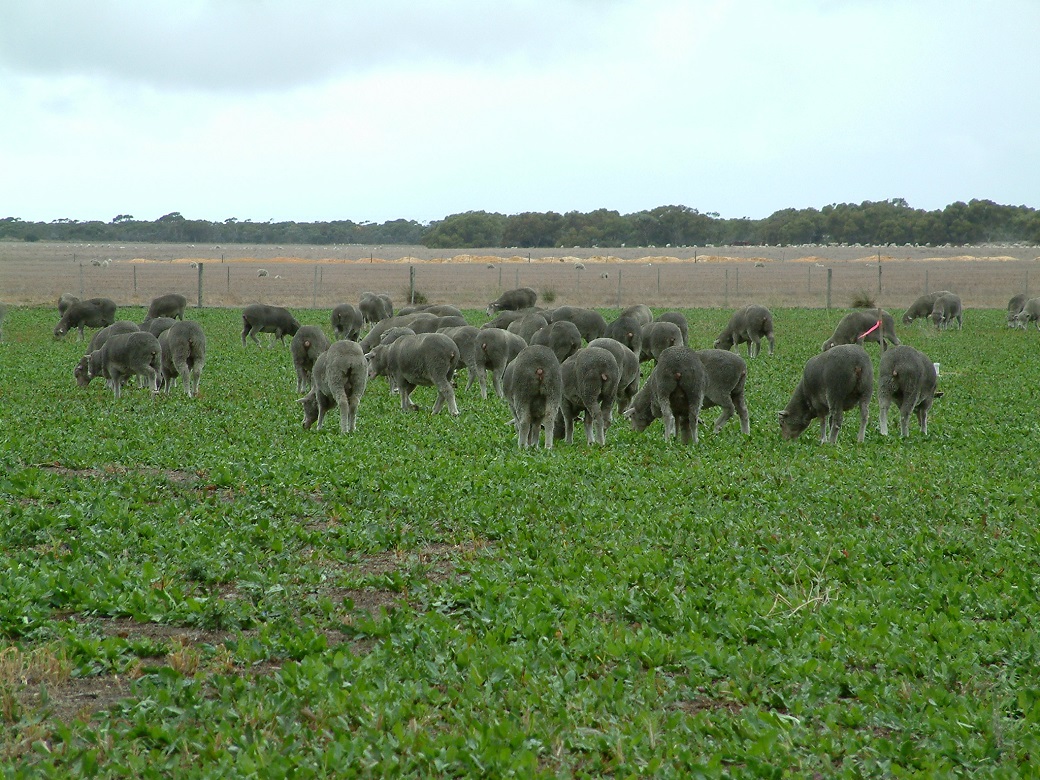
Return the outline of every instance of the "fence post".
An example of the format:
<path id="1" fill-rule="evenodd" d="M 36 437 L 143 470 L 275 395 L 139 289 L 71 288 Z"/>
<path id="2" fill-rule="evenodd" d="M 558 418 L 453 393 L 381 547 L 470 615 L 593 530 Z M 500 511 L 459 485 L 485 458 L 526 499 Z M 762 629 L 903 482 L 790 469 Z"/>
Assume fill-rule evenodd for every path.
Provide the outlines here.
<path id="1" fill-rule="evenodd" d="M 660 264 L 657 268 L 657 293 L 659 297 L 661 294 L 661 269 Z"/>
<path id="2" fill-rule="evenodd" d="M 502 289 L 502 268 L 501 263 L 498 268 L 498 287 L 500 293 Z"/>
<path id="3" fill-rule="evenodd" d="M 827 310 L 831 310 L 832 300 L 832 268 L 828 268 L 827 271 L 826 305 Z"/>
<path id="4" fill-rule="evenodd" d="M 880 252 L 878 252 L 878 281 L 877 292 L 879 301 L 882 293 L 882 265 Z"/>
<path id="5" fill-rule="evenodd" d="M 227 265 L 227 293 L 230 294 L 230 265 L 231 264 Z"/>
<path id="6" fill-rule="evenodd" d="M 414 306 L 415 300 L 415 268 L 414 265 L 409 266 L 409 304 Z"/>
<path id="7" fill-rule="evenodd" d="M 198 266 L 198 280 L 197 284 L 198 294 L 198 308 L 203 308 L 203 275 L 204 263 L 199 261 Z"/>

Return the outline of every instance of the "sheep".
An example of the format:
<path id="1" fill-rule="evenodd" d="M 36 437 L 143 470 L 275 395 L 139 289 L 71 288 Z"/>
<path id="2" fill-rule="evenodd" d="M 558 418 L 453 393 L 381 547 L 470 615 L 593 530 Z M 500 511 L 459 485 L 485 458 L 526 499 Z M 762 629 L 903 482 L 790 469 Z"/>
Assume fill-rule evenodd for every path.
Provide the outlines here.
<path id="1" fill-rule="evenodd" d="M 102 328 L 112 324 L 115 320 L 116 304 L 109 298 L 94 298 L 73 303 L 67 308 L 53 331 L 55 338 L 61 338 L 70 330 L 74 328 L 78 330 L 80 342 L 84 337 L 84 331 L 85 327 Z"/>
<path id="2" fill-rule="evenodd" d="M 508 310 L 501 312 L 490 320 L 482 324 L 480 328 L 494 328 L 507 329 L 509 325 L 515 321 L 520 319 L 529 314 L 539 312 L 544 313 L 542 309 L 532 307 L 521 310 Z"/>
<path id="3" fill-rule="evenodd" d="M 823 343 L 820 351 L 826 351 L 837 345 L 863 344 L 864 341 L 873 341 L 880 344 L 882 351 L 886 349 L 888 342 L 895 346 L 901 344 L 894 331 L 894 320 L 888 312 L 878 309 L 866 309 L 849 312 L 838 323 L 832 336 Z M 879 328 L 879 313 L 881 326 Z"/>
<path id="4" fill-rule="evenodd" d="M 730 350 L 743 343 L 747 343 L 748 357 L 755 358 L 760 354 L 761 341 L 764 337 L 769 343 L 769 355 L 774 355 L 775 339 L 772 315 L 768 308 L 755 304 L 750 304 L 733 313 L 727 325 L 716 339 L 712 347 L 718 349 Z"/>
<path id="5" fill-rule="evenodd" d="M 868 420 L 870 398 L 873 390 L 873 370 L 870 358 L 861 344 L 840 344 L 810 358 L 803 367 L 803 375 L 785 409 L 778 413 L 782 436 L 786 440 L 797 439 L 814 418 L 819 418 L 821 426 L 821 443 L 835 443 L 842 423 L 844 411 L 860 406 L 860 424 L 857 441 L 863 442 Z"/>
<path id="6" fill-rule="evenodd" d="M 331 314 L 331 326 L 337 340 L 347 340 L 356 342 L 364 325 L 364 316 L 359 308 L 349 303 L 342 303 L 333 308 Z"/>
<path id="7" fill-rule="evenodd" d="M 1017 316 L 1023 309 L 1028 298 L 1027 293 L 1021 293 L 1012 297 L 1009 301 L 1007 307 L 1007 323 L 1008 327 L 1018 327 Z"/>
<path id="8" fill-rule="evenodd" d="M 463 311 L 454 305 L 446 304 L 420 304 L 403 307 L 397 314 L 404 314 L 420 312 L 441 316 L 452 316 L 463 317 Z"/>
<path id="9" fill-rule="evenodd" d="M 643 304 L 638 304 L 627 307 L 620 313 L 619 317 L 632 317 L 638 321 L 643 326 L 652 322 L 654 318 L 651 309 L 647 306 Z"/>
<path id="10" fill-rule="evenodd" d="M 528 286 L 505 291 L 494 301 L 488 304 L 486 311 L 488 317 L 493 316 L 497 311 L 510 310 L 518 310 L 533 307 L 537 299 L 537 292 Z"/>
<path id="11" fill-rule="evenodd" d="M 641 344 L 640 361 L 644 362 L 657 359 L 661 352 L 671 346 L 684 346 L 681 330 L 675 323 L 654 321 L 643 326 L 641 334 Z"/>
<path id="12" fill-rule="evenodd" d="M 91 266 L 94 267 L 100 267 L 102 266 L 102 262 L 100 260 L 96 259 L 92 259 L 91 262 Z"/>
<path id="13" fill-rule="evenodd" d="M 601 337 L 594 340 L 587 345 L 606 349 L 611 352 L 619 366 L 619 379 L 616 403 L 618 414 L 621 415 L 630 404 L 632 399 L 639 389 L 641 375 L 639 359 L 629 348 L 614 339 L 606 337 Z"/>
<path id="14" fill-rule="evenodd" d="M 160 383 L 163 390 L 168 391 L 179 376 L 188 398 L 197 396 L 206 357 L 206 339 L 204 331 L 199 323 L 190 320 L 180 321 L 162 331 L 158 338 L 161 349 L 161 368 Z"/>
<path id="15" fill-rule="evenodd" d="M 573 439 L 573 422 L 584 411 L 584 424 L 587 444 L 606 445 L 606 432 L 612 422 L 612 409 L 615 404 L 620 377 L 620 368 L 612 353 L 600 347 L 585 347 L 570 357 L 561 364 L 563 380 L 563 395 L 560 411 L 563 417 L 565 441 L 569 444 Z"/>
<path id="16" fill-rule="evenodd" d="M 706 381 L 705 370 L 695 352 L 687 347 L 672 346 L 662 352 L 648 378 L 624 413 L 636 432 L 643 432 L 656 418 L 661 418 L 664 426 L 664 437 L 667 442 L 677 433 L 682 444 L 698 444 L 698 422 L 704 396 Z"/>
<path id="17" fill-rule="evenodd" d="M 476 342 L 481 333 L 479 328 L 469 325 L 443 327 L 435 331 L 450 337 L 459 349 L 460 361 L 467 369 L 468 379 L 465 390 L 469 390 L 477 380 L 476 360 L 474 350 Z M 486 399 L 486 383 L 482 395 Z"/>
<path id="18" fill-rule="evenodd" d="M 583 340 L 588 343 L 603 336 L 606 330 L 607 325 L 603 315 L 593 309 L 571 306 L 561 306 L 547 313 L 547 320 L 550 325 L 556 322 L 569 321 L 576 326 Z"/>
<path id="19" fill-rule="evenodd" d="M 682 334 L 682 346 L 689 346 L 689 327 L 687 318 L 681 312 L 675 311 L 668 311 L 656 316 L 655 321 L 660 322 L 671 322 L 677 326 Z"/>
<path id="20" fill-rule="evenodd" d="M 126 320 L 119 320 L 97 331 L 92 337 L 87 348 L 86 353 L 88 355 L 92 352 L 101 348 L 108 339 L 115 335 L 136 332 L 143 330 L 137 323 Z"/>
<path id="21" fill-rule="evenodd" d="M 257 270 L 257 277 L 260 278 L 268 277 L 270 275 L 269 274 L 268 270 L 262 268 Z"/>
<path id="22" fill-rule="evenodd" d="M 135 375 L 142 377 L 154 394 L 158 388 L 158 380 L 161 369 L 161 348 L 157 338 L 150 333 L 139 331 L 115 335 L 108 339 L 101 348 L 92 352 L 87 361 L 87 371 L 81 374 L 74 371 L 78 385 L 85 386 L 95 377 L 103 376 L 117 399 L 121 397 L 122 386 L 129 377 Z"/>
<path id="23" fill-rule="evenodd" d="M 517 431 L 519 448 L 536 447 L 544 428 L 544 448 L 552 450 L 555 434 L 554 427 L 562 402 L 563 382 L 561 365 L 552 350 L 543 345 L 524 346 L 504 370 L 502 382 L 504 394 L 513 417 L 512 421 Z"/>
<path id="24" fill-rule="evenodd" d="M 745 397 L 745 388 L 747 373 L 747 365 L 744 359 L 732 351 L 717 349 L 703 349 L 695 352 L 705 370 L 705 385 L 701 410 L 717 406 L 723 410 L 714 425 L 714 432 L 718 433 L 735 412 L 738 416 L 741 434 L 750 435 L 749 415 Z"/>
<path id="25" fill-rule="evenodd" d="M 330 341 L 320 327 L 312 325 L 307 325 L 299 328 L 292 338 L 290 345 L 290 350 L 297 379 L 297 393 L 305 393 L 311 387 L 311 377 L 313 366 L 319 355 L 329 348 Z"/>
<path id="26" fill-rule="evenodd" d="M 621 315 L 607 326 L 604 336 L 617 340 L 633 351 L 637 356 L 641 355 L 642 335 L 642 323 L 639 319 L 630 315 Z"/>
<path id="27" fill-rule="evenodd" d="M 168 317 L 180 320 L 183 320 L 183 314 L 187 304 L 187 298 L 179 294 L 171 293 L 154 298 L 150 304 L 145 319 L 146 322 L 159 317 Z"/>
<path id="28" fill-rule="evenodd" d="M 945 294 L 949 294 L 949 291 L 935 291 L 937 292 L 926 293 L 918 297 L 904 313 L 902 320 L 903 324 L 907 325 L 912 323 L 916 319 L 929 317 L 932 313 L 936 299 Z"/>
<path id="29" fill-rule="evenodd" d="M 276 338 L 284 346 L 284 335 L 295 336 L 301 326 L 287 308 L 262 304 L 249 304 L 243 311 L 243 328 L 241 336 L 242 343 L 245 347 L 247 335 L 260 347 L 260 341 L 257 337 L 257 333 L 273 333 L 274 337 L 269 345 L 271 348 Z"/>
<path id="30" fill-rule="evenodd" d="M 960 297 L 952 293 L 948 293 L 937 297 L 931 313 L 931 317 L 936 327 L 943 330 L 948 329 L 955 321 L 959 331 L 962 327 L 963 315 L 963 307 Z"/>
<path id="31" fill-rule="evenodd" d="M 465 318 L 461 316 L 440 316 L 432 313 L 422 312 L 418 312 L 410 315 L 404 315 L 411 318 L 407 326 L 417 333 L 433 333 L 443 328 L 454 327 L 460 327 L 467 324 Z"/>
<path id="32" fill-rule="evenodd" d="M 547 326 L 547 320 L 542 312 L 535 312 L 526 315 L 510 323 L 506 329 L 509 332 L 517 334 L 529 344 L 531 343 L 531 339 L 538 330 Z"/>
<path id="33" fill-rule="evenodd" d="M 339 408 L 341 433 L 351 433 L 357 428 L 357 412 L 360 400 L 366 389 L 368 378 L 368 368 L 361 346 L 355 342 L 341 340 L 331 344 L 329 348 L 318 356 L 313 368 L 310 394 L 298 400 L 304 407 L 303 429 L 308 429 L 316 422 L 317 429 L 321 430 L 326 412 L 334 403 Z"/>
<path id="34" fill-rule="evenodd" d="M 582 344 L 582 337 L 576 325 L 572 322 L 561 320 L 547 325 L 534 333 L 530 340 L 531 344 L 549 346 L 561 363 L 581 348 Z"/>
<path id="35" fill-rule="evenodd" d="M 511 362 L 528 345 L 520 336 L 499 328 L 481 329 L 473 348 L 473 362 L 482 398 L 487 399 L 487 372 L 491 370 L 494 390 L 498 398 L 505 398 L 504 373 Z"/>
<path id="36" fill-rule="evenodd" d="M 388 295 L 384 294 L 378 294 L 366 291 L 361 293 L 358 307 L 361 311 L 366 323 L 373 324 L 389 318 L 394 315 L 392 303 Z"/>
<path id="37" fill-rule="evenodd" d="M 397 315 L 387 318 L 382 319 L 374 323 L 364 338 L 359 342 L 364 353 L 368 354 L 374 347 L 380 343 L 383 334 L 391 328 L 398 327 L 410 327 L 411 322 L 419 316 L 419 312 L 405 315 Z"/>
<path id="38" fill-rule="evenodd" d="M 1027 328 L 1029 322 L 1035 323 L 1038 330 L 1040 330 L 1040 297 L 1030 299 L 1024 304 L 1023 308 L 1016 317 L 1016 324 L 1023 329 Z"/>
<path id="39" fill-rule="evenodd" d="M 179 320 L 169 317 L 159 317 L 152 319 L 146 319 L 139 324 L 139 329 L 151 333 L 157 337 L 165 330 L 169 328 Z"/>
<path id="40" fill-rule="evenodd" d="M 59 317 L 62 317 L 71 305 L 80 301 L 80 298 L 74 295 L 66 293 L 62 293 L 59 298 L 57 305 Z"/>
<path id="41" fill-rule="evenodd" d="M 381 375 L 388 376 L 398 388 L 401 396 L 402 410 L 406 411 L 419 409 L 409 397 L 416 386 L 435 386 L 439 392 L 433 407 L 433 413 L 437 415 L 446 402 L 451 415 L 457 417 L 459 413 L 452 384 L 452 380 L 459 361 L 459 350 L 450 337 L 440 333 L 426 333 L 404 336 L 387 345 L 378 345 L 367 355 L 369 362 L 369 379 Z"/>
<path id="42" fill-rule="evenodd" d="M 900 432 L 903 437 L 909 437 L 910 415 L 916 414 L 923 436 L 927 436 L 927 416 L 935 398 L 943 395 L 936 392 L 937 376 L 934 364 L 928 356 L 913 347 L 900 345 L 885 352 L 881 357 L 878 382 L 879 423 L 881 435 L 888 435 L 888 411 L 894 400 L 900 412 Z"/>

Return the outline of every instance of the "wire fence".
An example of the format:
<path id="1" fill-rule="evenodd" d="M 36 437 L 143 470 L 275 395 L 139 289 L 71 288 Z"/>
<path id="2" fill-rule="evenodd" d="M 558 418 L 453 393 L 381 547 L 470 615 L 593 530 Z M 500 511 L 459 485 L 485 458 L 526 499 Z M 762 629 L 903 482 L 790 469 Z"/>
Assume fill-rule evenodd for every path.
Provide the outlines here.
<path id="1" fill-rule="evenodd" d="M 1035 260 L 925 260 L 784 262 L 744 260 L 721 262 L 667 261 L 594 262 L 565 259 L 495 260 L 491 262 L 394 262 L 366 261 L 310 262 L 302 259 L 171 262 L 133 260 L 44 262 L 8 258 L 0 261 L 0 300 L 16 304 L 52 304 L 63 292 L 85 297 L 108 296 L 121 305 L 147 305 L 152 298 L 167 293 L 183 293 L 193 306 L 234 307 L 256 302 L 304 308 L 329 308 L 341 302 L 357 302 L 364 291 L 387 292 L 397 306 L 413 298 L 432 303 L 452 303 L 464 308 L 483 308 L 504 290 L 527 285 L 539 292 L 539 304 L 622 307 L 637 303 L 669 308 L 735 307 L 754 302 L 777 307 L 849 308 L 855 298 L 867 298 L 886 308 L 903 309 L 922 293 L 945 289 L 958 293 L 968 308 L 1002 308 L 1013 294 L 1040 294 L 1040 264 Z"/>

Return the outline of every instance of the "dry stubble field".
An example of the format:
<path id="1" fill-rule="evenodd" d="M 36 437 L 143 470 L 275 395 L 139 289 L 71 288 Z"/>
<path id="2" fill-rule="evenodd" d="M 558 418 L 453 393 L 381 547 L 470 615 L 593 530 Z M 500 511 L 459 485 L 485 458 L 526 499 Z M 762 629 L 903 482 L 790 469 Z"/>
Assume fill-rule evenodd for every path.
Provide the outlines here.
<path id="1" fill-rule="evenodd" d="M 0 294 L 6 302 L 21 305 L 50 303 L 65 291 L 85 297 L 105 295 L 124 305 L 143 305 L 156 295 L 179 291 L 197 305 L 201 293 L 203 306 L 234 307 L 258 301 L 295 307 L 330 307 L 342 301 L 356 301 L 363 290 L 388 292 L 395 301 L 404 301 L 413 287 L 431 302 L 451 302 L 465 307 L 482 307 L 503 289 L 531 285 L 543 296 L 554 292 L 555 302 L 598 307 L 620 306 L 640 302 L 685 308 L 738 306 L 753 301 L 777 307 L 826 307 L 829 276 L 832 307 L 845 308 L 858 293 L 869 293 L 884 307 L 902 309 L 925 290 L 950 289 L 960 294 L 967 308 L 1002 308 L 1012 295 L 1040 288 L 1040 275 L 1035 270 L 1040 252 L 1036 246 L 920 247 L 809 246 L 430 250 L 420 246 L 375 246 L 127 244 L 97 244 L 0 242 Z"/>

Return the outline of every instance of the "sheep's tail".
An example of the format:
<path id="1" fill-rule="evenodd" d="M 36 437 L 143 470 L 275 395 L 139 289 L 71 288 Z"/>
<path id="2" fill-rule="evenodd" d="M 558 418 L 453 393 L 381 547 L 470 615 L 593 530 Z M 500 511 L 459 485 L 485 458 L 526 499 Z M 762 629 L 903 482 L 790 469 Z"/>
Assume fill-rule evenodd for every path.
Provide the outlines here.
<path id="1" fill-rule="evenodd" d="M 538 367 L 535 371 L 535 375 L 539 384 L 543 384 L 545 376 L 545 371 L 543 367 Z"/>

